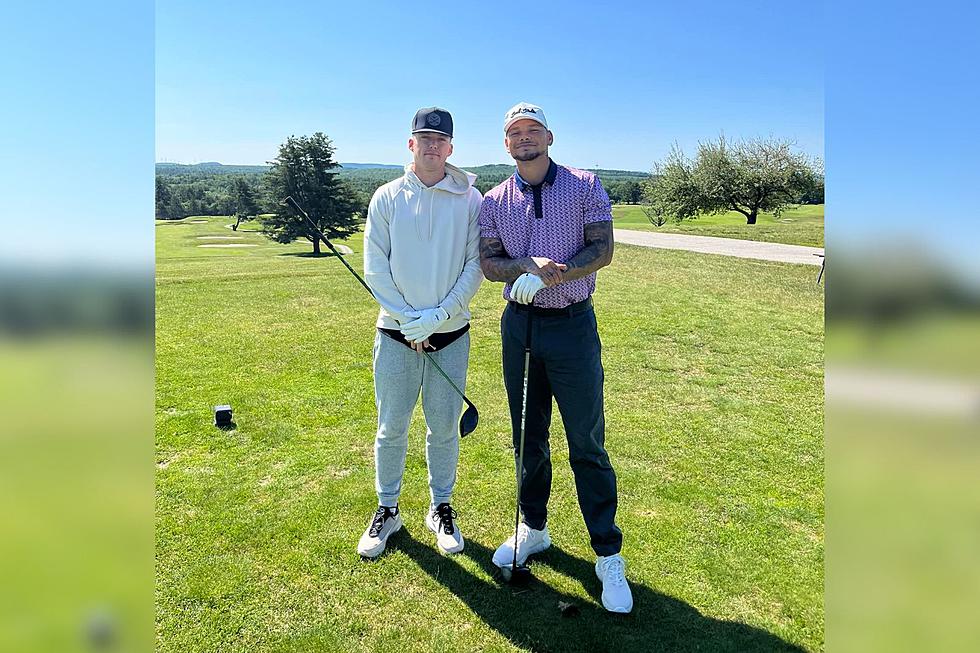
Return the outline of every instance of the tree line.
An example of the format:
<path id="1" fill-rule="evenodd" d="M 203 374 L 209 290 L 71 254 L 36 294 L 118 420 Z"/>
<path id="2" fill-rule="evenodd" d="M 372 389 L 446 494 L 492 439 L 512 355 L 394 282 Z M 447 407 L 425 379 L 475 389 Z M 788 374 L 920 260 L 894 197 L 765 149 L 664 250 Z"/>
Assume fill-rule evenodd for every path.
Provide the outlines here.
<path id="1" fill-rule="evenodd" d="M 289 137 L 279 148 L 278 156 L 267 166 L 222 166 L 216 163 L 188 166 L 158 163 L 156 181 L 156 218 L 175 221 L 193 215 L 229 215 L 236 221 L 230 226 L 236 230 L 244 220 L 258 220 L 266 237 L 281 243 L 288 243 L 303 237 L 312 243 L 314 253 L 320 253 L 320 243 L 301 218 L 281 201 L 290 195 L 303 207 L 328 238 L 345 238 L 359 230 L 365 218 L 370 199 L 377 188 L 403 174 L 402 167 L 362 168 L 346 169 L 334 160 L 334 145 L 324 133 L 317 132 L 311 136 Z M 629 191 L 647 177 L 645 173 L 616 170 L 598 170 L 597 174 L 617 198 L 621 188 L 626 188 L 631 201 L 638 201 L 641 193 Z M 467 168 L 477 176 L 477 188 L 484 193 L 513 174 L 514 167 L 505 163 Z"/>
<path id="2" fill-rule="evenodd" d="M 209 216 L 228 215 L 252 215 L 271 211 L 277 200 L 269 196 L 265 178 L 273 166 L 227 166 L 216 163 L 190 165 L 157 163 L 156 180 L 156 219 L 177 220 L 193 215 Z M 364 208 L 378 187 L 402 175 L 404 170 L 400 167 L 337 169 L 333 170 L 339 178 L 355 191 Z M 644 172 L 599 169 L 595 170 L 613 203 L 639 204 L 643 197 L 643 182 L 650 176 Z M 493 164 L 466 168 L 478 176 L 475 185 L 482 194 L 502 182 L 514 172 L 514 166 L 506 164 Z M 257 208 L 251 209 L 243 185 L 247 185 Z"/>
<path id="3" fill-rule="evenodd" d="M 230 215 L 236 220 L 232 227 L 236 231 L 243 220 L 257 219 L 265 236 L 284 244 L 303 237 L 312 243 L 314 253 L 320 253 L 320 243 L 299 217 L 281 202 L 290 195 L 304 208 L 328 238 L 346 238 L 360 229 L 371 197 L 377 188 L 403 174 L 401 167 L 345 169 L 335 161 L 333 142 L 319 131 L 311 136 L 288 137 L 270 166 L 224 166 L 215 163 L 192 166 L 157 164 L 155 213 L 158 219 L 175 220 L 194 215 Z M 788 204 L 823 203 L 822 162 L 794 150 L 792 142 L 770 138 L 730 142 L 725 137 L 700 143 L 696 158 L 688 158 L 676 144 L 664 160 L 656 163 L 651 174 L 617 170 L 595 170 L 614 203 L 640 204 L 653 225 L 691 219 L 703 214 L 736 211 L 744 215 L 748 224 L 755 224 L 759 211 L 779 214 Z M 477 188 L 484 193 L 513 174 L 513 165 L 498 164 L 468 168 L 477 175 Z"/>

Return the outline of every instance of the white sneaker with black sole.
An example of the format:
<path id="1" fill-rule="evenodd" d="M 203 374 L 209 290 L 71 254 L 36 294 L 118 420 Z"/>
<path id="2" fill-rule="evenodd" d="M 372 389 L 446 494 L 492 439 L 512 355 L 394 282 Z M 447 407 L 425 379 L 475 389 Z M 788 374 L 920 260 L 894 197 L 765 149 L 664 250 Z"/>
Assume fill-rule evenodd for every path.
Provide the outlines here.
<path id="1" fill-rule="evenodd" d="M 547 549 L 551 544 L 551 539 L 546 524 L 542 530 L 532 529 L 522 522 L 518 526 L 517 539 L 517 549 L 518 553 L 517 560 L 518 565 L 523 565 L 529 556 Z M 492 560 L 497 567 L 503 567 L 512 565 L 514 560 L 514 534 L 499 546 L 493 555 Z"/>
<path id="2" fill-rule="evenodd" d="M 388 538 L 402 528 L 402 520 L 397 506 L 393 507 L 379 506 L 367 528 L 360 538 L 357 549 L 358 554 L 367 558 L 374 558 L 380 555 L 385 549 Z"/>
<path id="3" fill-rule="evenodd" d="M 633 606 L 633 599 L 630 587 L 625 577 L 625 561 L 619 553 L 611 556 L 598 557 L 595 568 L 597 576 L 602 583 L 602 593 L 601 597 L 602 603 L 606 610 L 616 613 L 629 613 Z"/>
<path id="4" fill-rule="evenodd" d="M 444 553 L 449 554 L 461 552 L 464 547 L 464 540 L 455 521 L 457 514 L 448 503 L 442 503 L 429 510 L 425 521 L 427 528 L 435 534 L 438 548 Z"/>

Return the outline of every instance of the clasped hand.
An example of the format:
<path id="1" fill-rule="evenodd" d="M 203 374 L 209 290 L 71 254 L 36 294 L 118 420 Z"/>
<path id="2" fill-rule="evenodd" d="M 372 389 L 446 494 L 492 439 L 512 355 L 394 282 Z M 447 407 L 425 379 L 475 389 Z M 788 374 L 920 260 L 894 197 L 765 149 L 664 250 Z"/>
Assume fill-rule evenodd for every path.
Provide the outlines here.
<path id="1" fill-rule="evenodd" d="M 400 326 L 400 331 L 413 348 L 420 352 L 427 343 L 428 339 L 438 328 L 442 322 L 449 319 L 448 313 L 441 306 L 417 311 L 407 311 L 405 315 L 414 319 Z"/>
<path id="2" fill-rule="evenodd" d="M 558 263 L 546 257 L 531 257 L 534 269 L 521 275 L 513 284 L 510 293 L 512 299 L 523 304 L 531 304 L 537 292 L 546 287 L 552 287 L 562 282 L 564 272 L 568 269 L 566 264 Z"/>

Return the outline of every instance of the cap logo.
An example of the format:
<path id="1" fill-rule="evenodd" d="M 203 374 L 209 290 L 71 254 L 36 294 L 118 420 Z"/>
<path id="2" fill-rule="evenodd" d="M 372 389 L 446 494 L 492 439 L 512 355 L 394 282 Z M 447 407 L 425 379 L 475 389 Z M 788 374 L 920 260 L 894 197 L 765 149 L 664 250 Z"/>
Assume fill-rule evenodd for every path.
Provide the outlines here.
<path id="1" fill-rule="evenodd" d="M 508 117 L 512 117 L 518 114 L 523 113 L 531 113 L 536 114 L 537 110 L 533 108 L 529 107 L 519 107 L 511 112 Z"/>
<path id="2" fill-rule="evenodd" d="M 438 114 L 434 113 L 430 113 L 426 118 L 426 123 L 433 127 L 439 126 L 441 122 L 441 118 Z"/>

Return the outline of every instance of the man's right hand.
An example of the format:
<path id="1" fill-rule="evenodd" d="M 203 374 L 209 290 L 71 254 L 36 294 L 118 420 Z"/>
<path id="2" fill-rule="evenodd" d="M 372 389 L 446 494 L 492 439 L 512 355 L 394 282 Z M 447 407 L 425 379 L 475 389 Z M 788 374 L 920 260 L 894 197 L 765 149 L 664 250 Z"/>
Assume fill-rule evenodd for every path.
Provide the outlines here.
<path id="1" fill-rule="evenodd" d="M 567 265 L 556 262 L 546 257 L 535 257 L 531 256 L 527 272 L 541 278 L 545 283 L 545 287 L 552 287 L 562 282 L 563 278 L 563 274 L 567 269 Z"/>
<path id="2" fill-rule="evenodd" d="M 427 338 L 421 341 L 414 341 L 406 338 L 406 341 L 413 350 L 420 354 L 421 354 L 427 349 L 434 349 L 429 343 Z M 404 315 L 408 318 L 405 323 L 399 322 L 399 328 L 401 329 L 403 325 L 420 318 L 423 314 L 422 311 L 412 310 L 404 311 Z"/>
<path id="3" fill-rule="evenodd" d="M 434 350 L 435 348 L 430 345 L 428 339 L 420 341 L 408 341 L 411 348 L 420 354 L 424 353 L 428 349 Z"/>

